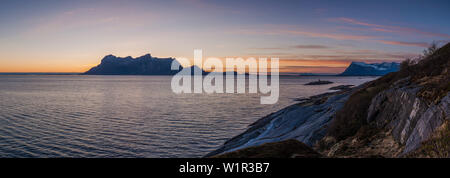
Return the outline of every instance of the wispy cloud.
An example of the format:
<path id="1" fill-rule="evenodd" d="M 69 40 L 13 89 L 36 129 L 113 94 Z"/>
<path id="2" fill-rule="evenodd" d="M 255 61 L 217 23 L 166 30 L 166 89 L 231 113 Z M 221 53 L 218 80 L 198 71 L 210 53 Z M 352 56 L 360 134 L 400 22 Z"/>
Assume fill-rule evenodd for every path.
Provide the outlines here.
<path id="1" fill-rule="evenodd" d="M 46 16 L 40 18 L 35 20 L 35 21 L 26 32 L 33 35 L 54 34 L 59 32 L 63 32 L 67 30 L 79 28 L 80 29 L 96 29 L 107 28 L 104 26 L 108 26 L 108 29 L 113 29 L 122 28 L 122 26 L 129 27 L 127 28 L 141 26 L 145 23 L 149 23 L 156 20 L 154 13 L 144 12 L 123 13 L 127 15 L 119 15 L 111 13 L 117 9 L 107 9 L 85 8 L 79 8 L 77 9 L 72 9 Z M 131 11 L 128 9 L 121 9 L 126 12 Z M 117 28 L 110 28 L 115 27 Z"/>
<path id="2" fill-rule="evenodd" d="M 375 36 L 363 35 L 351 35 L 335 33 L 324 33 L 307 31 L 299 30 L 287 30 L 282 32 L 289 34 L 298 35 L 302 35 L 312 37 L 328 38 L 338 40 L 362 40 L 371 39 L 375 38 Z"/>
<path id="3" fill-rule="evenodd" d="M 428 47 L 429 44 L 426 42 L 409 42 L 390 40 L 386 40 L 386 36 L 366 35 L 351 34 L 335 32 L 333 33 L 326 32 L 322 32 L 319 30 L 305 30 L 298 27 L 292 26 L 281 26 L 277 28 L 256 28 L 252 30 L 250 29 L 242 29 L 238 31 L 233 31 L 233 33 L 252 35 L 294 35 L 310 37 L 333 39 L 334 40 L 344 40 L 365 41 L 369 41 L 376 42 L 384 44 L 404 46 L 417 47 Z M 415 29 L 404 28 L 398 27 L 392 27 L 381 25 L 362 22 L 347 18 L 339 18 L 338 21 L 346 22 L 347 23 L 361 25 L 364 27 L 371 27 L 370 29 L 354 27 L 339 27 L 336 29 L 349 29 L 359 31 L 366 31 L 370 30 L 375 31 L 390 33 L 398 33 L 402 32 L 417 33 L 435 36 L 446 37 L 450 37 L 450 35 L 420 31 Z M 300 45 L 285 47 L 277 47 L 255 48 L 251 49 L 269 50 L 290 49 L 323 49 L 330 48 L 327 46 L 311 44 L 312 45 L 307 44 L 305 45 Z"/>
<path id="4" fill-rule="evenodd" d="M 365 22 L 350 18 L 340 17 L 342 18 L 335 18 L 329 19 L 336 22 L 340 22 L 354 25 L 358 25 L 368 27 L 370 28 L 370 30 L 382 32 L 396 33 L 400 33 L 402 34 L 406 33 L 410 33 L 428 36 L 446 38 L 450 38 L 450 35 L 442 33 L 423 31 L 418 29 L 405 27 L 395 26 L 385 25 L 370 23 Z"/>
<path id="5" fill-rule="evenodd" d="M 289 73 L 293 74 L 304 73 L 339 73 L 343 72 L 346 68 L 347 67 L 335 67 L 321 66 L 317 67 L 303 66 L 281 66 L 279 69 L 280 73 L 289 74 Z"/>
<path id="6" fill-rule="evenodd" d="M 301 49 L 324 49 L 329 48 L 329 46 L 319 45 L 294 45 L 296 46 L 292 46 L 292 48 Z"/>
<path id="7" fill-rule="evenodd" d="M 300 45 L 295 45 L 279 47 L 263 47 L 249 48 L 247 49 L 254 50 L 282 50 L 299 49 L 325 49 L 332 48 L 329 46 L 322 45 L 308 44 L 298 44 Z"/>
<path id="8" fill-rule="evenodd" d="M 332 61 L 342 61 L 346 62 L 353 61 L 383 61 L 381 62 L 390 61 L 400 61 L 404 59 L 414 57 L 419 55 L 419 53 L 403 52 L 391 52 L 375 50 L 363 49 L 350 49 L 348 50 L 336 48 L 332 48 L 328 49 L 319 49 L 322 51 L 318 54 L 314 53 L 304 54 L 297 51 L 283 52 L 272 52 L 268 51 L 247 53 L 244 55 L 247 57 L 263 56 L 264 57 L 275 57 L 279 58 L 283 60 L 287 59 L 290 60 L 309 60 Z"/>
<path id="9" fill-rule="evenodd" d="M 429 44 L 424 42 L 407 42 L 397 41 L 381 40 L 377 40 L 380 42 L 386 44 L 395 45 L 408 46 L 423 47 L 425 48 L 429 46 Z"/>
<path id="10" fill-rule="evenodd" d="M 249 48 L 247 49 L 254 50 L 278 50 L 285 49 L 287 48 L 277 47 L 259 47 L 255 48 Z"/>
<path id="11" fill-rule="evenodd" d="M 209 14 L 210 13 L 216 12 L 215 13 L 219 12 L 221 13 L 225 12 L 235 14 L 240 14 L 244 12 L 235 8 L 223 5 L 219 5 L 219 4 L 212 1 L 204 0 L 185 0 L 183 1 L 178 1 L 184 5 L 193 6 L 199 9 L 206 10 L 208 10 Z"/>
<path id="12" fill-rule="evenodd" d="M 349 18 L 341 17 L 342 18 L 337 18 L 331 19 L 331 20 L 343 22 L 351 24 L 355 24 L 364 26 L 375 27 L 381 28 L 382 27 L 386 27 L 383 25 L 381 25 L 369 23 L 364 22 Z"/>
<path id="13" fill-rule="evenodd" d="M 261 26 L 254 26 L 246 28 L 242 28 L 237 30 L 233 29 L 226 31 L 226 33 L 238 34 L 247 35 L 285 35 L 304 36 L 308 37 L 327 38 L 337 40 L 361 40 L 374 39 L 378 38 L 377 36 L 367 35 L 359 35 L 349 34 L 337 32 L 326 32 L 322 30 L 314 29 L 305 29 L 300 27 L 296 25 L 290 25 L 270 24 L 266 24 Z"/>

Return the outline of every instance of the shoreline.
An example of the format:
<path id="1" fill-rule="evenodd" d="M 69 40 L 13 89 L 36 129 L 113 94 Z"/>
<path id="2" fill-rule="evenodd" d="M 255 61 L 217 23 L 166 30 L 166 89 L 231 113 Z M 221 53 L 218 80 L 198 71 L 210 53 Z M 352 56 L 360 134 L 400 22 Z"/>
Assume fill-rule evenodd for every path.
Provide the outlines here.
<path id="1" fill-rule="evenodd" d="M 229 139 L 219 148 L 205 155 L 204 157 L 211 157 L 255 146 L 259 146 L 263 144 L 277 142 L 292 139 L 302 142 L 311 147 L 315 143 L 324 137 L 328 126 L 333 118 L 334 113 L 341 108 L 351 94 L 358 89 L 364 86 L 365 82 L 361 85 L 350 88 L 344 88 L 340 90 L 331 92 L 327 92 L 312 96 L 301 100 L 297 103 L 286 107 L 261 118 L 248 126 L 247 130 Z"/>

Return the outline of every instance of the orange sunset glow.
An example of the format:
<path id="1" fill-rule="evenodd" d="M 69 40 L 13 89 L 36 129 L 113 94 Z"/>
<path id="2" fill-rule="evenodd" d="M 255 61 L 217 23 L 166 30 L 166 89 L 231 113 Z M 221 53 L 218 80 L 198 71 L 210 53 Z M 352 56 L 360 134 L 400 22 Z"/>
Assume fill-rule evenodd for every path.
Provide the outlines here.
<path id="1" fill-rule="evenodd" d="M 448 24 L 436 23 L 422 24 L 417 22 L 427 21 L 430 17 L 407 13 L 388 18 L 379 13 L 383 8 L 374 6 L 373 14 L 368 12 L 366 18 L 348 12 L 368 6 L 364 3 L 356 3 L 352 9 L 338 10 L 333 8 L 341 5 L 332 3 L 318 3 L 311 7 L 301 2 L 284 3 L 267 2 L 267 6 L 256 6 L 251 2 L 241 2 L 223 3 L 219 1 L 194 1 L 177 1 L 168 4 L 160 1 L 152 2 L 132 1 L 128 2 L 118 1 L 98 1 L 90 3 L 76 3 L 60 2 L 52 4 L 52 8 L 44 5 L 12 3 L 6 3 L 2 5 L 0 37 L 0 72 L 72 72 L 81 73 L 99 64 L 104 55 L 127 56 L 137 57 L 149 53 L 155 57 L 193 58 L 193 49 L 203 49 L 205 58 L 216 56 L 222 59 L 228 57 L 268 57 L 280 58 L 280 72 L 301 73 L 340 73 L 351 61 L 378 62 L 399 62 L 407 58 L 416 56 L 433 41 L 445 41 L 450 39 L 450 31 L 445 31 Z M 436 20 L 443 16 L 431 16 Z M 19 8 L 23 11 L 11 11 Z M 418 19 L 413 22 L 408 19 Z"/>

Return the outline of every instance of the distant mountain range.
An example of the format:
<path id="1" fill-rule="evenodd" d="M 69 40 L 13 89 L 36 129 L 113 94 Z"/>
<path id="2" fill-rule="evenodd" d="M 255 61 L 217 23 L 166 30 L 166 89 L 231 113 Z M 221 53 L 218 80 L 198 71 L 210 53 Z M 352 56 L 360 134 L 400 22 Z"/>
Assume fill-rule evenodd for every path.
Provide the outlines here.
<path id="1" fill-rule="evenodd" d="M 123 57 L 117 57 L 113 55 L 108 55 L 104 57 L 99 65 L 92 68 L 83 74 L 90 75 L 174 75 L 184 68 L 180 66 L 179 70 L 171 70 L 172 61 L 178 62 L 173 58 L 162 58 L 152 57 L 149 53 L 140 57 L 134 58 L 130 57 L 130 56 L 122 58 Z M 207 73 L 196 66 L 192 66 L 191 73 L 193 73 L 194 69 L 202 71 L 202 75 L 203 74 Z"/>
<path id="2" fill-rule="evenodd" d="M 399 70 L 399 68 L 400 64 L 395 62 L 387 63 L 389 62 L 367 64 L 363 62 L 352 62 L 343 73 L 339 74 L 341 76 L 381 76 L 391 72 L 395 72 Z"/>
<path id="3" fill-rule="evenodd" d="M 161 58 L 153 57 L 149 54 L 148 54 L 135 58 L 129 57 L 117 57 L 113 55 L 107 55 L 102 59 L 100 64 L 92 68 L 83 74 L 90 75 L 174 75 L 181 71 L 183 67 L 178 70 L 171 70 L 172 61 L 178 62 L 173 58 Z M 393 63 L 377 63 L 369 64 L 362 62 L 352 62 L 344 72 L 337 75 L 342 76 L 381 76 L 391 72 L 399 71 L 399 63 L 391 62 Z M 193 74 L 195 69 L 202 71 L 202 75 L 209 74 L 196 66 L 191 66 L 191 74 Z M 326 75 L 333 75 L 331 74 L 321 74 L 303 73 L 299 75 L 305 76 Z"/>

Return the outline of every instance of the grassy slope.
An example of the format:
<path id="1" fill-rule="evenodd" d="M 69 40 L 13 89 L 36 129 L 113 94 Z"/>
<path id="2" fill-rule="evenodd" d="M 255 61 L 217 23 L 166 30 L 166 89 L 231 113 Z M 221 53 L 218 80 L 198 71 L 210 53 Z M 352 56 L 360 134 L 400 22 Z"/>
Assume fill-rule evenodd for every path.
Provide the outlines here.
<path id="1" fill-rule="evenodd" d="M 401 145 L 396 144 L 388 132 L 381 132 L 373 128 L 366 122 L 367 112 L 368 108 L 373 97 L 380 92 L 389 88 L 398 80 L 410 77 L 409 82 L 413 85 L 421 86 L 422 90 L 418 93 L 418 97 L 420 97 L 431 103 L 436 103 L 450 91 L 450 44 L 447 44 L 433 54 L 420 61 L 418 64 L 410 66 L 404 66 L 400 71 L 388 74 L 378 79 L 368 83 L 352 95 L 341 110 L 336 113 L 336 117 L 333 121 L 329 129 L 328 138 L 333 138 L 332 143 L 347 139 L 349 143 L 343 142 L 340 145 L 336 144 L 338 151 L 343 151 L 343 153 L 337 153 L 351 157 L 363 157 L 380 155 L 377 151 L 384 153 L 389 153 L 388 157 L 395 157 L 400 154 Z M 218 158 L 268 158 L 273 157 L 277 158 L 298 157 L 322 157 L 321 155 L 302 143 L 295 140 L 287 140 L 282 142 L 268 143 L 261 145 L 214 156 Z M 447 122 L 439 132 L 431 139 L 423 144 L 422 148 L 409 156 L 415 157 L 449 157 L 449 122 Z M 377 148 L 370 150 L 360 150 L 370 141 Z M 361 138 L 359 142 L 353 144 L 352 137 Z M 322 141 L 327 144 L 323 139 L 318 145 L 318 150 L 324 151 L 325 148 L 319 148 Z M 325 145 L 329 148 L 333 145 Z M 321 152 L 327 154 L 330 150 L 326 152 Z"/>
<path id="2" fill-rule="evenodd" d="M 433 136 L 430 140 L 427 141 L 422 143 L 422 147 L 408 155 L 406 156 L 415 158 L 418 157 L 431 158 L 435 157 L 440 158 L 449 158 L 450 156 L 450 122 L 448 121 L 444 123 L 442 127 L 438 129 L 438 130 Z"/>
<path id="3" fill-rule="evenodd" d="M 397 81 L 410 76 L 410 83 L 413 85 L 423 86 L 417 97 L 420 97 L 431 103 L 436 103 L 450 91 L 450 43 L 441 48 L 431 55 L 426 57 L 414 65 L 408 66 L 403 66 L 400 71 L 391 73 L 369 83 L 351 96 L 342 109 L 336 113 L 336 117 L 331 124 L 328 135 L 334 137 L 339 141 L 355 135 L 359 130 L 370 130 L 370 127 L 366 121 L 368 107 L 373 98 L 380 92 L 387 89 Z"/>

